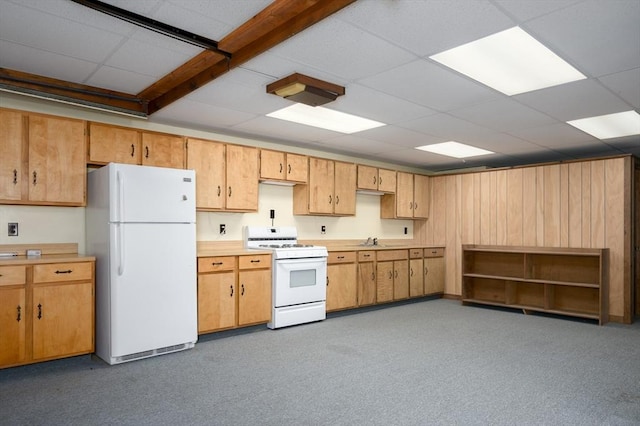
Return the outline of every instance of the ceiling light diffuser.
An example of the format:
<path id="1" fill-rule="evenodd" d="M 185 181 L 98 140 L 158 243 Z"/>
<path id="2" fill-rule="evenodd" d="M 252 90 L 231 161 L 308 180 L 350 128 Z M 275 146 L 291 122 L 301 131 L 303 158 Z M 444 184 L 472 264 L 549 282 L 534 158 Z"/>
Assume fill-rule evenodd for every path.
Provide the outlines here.
<path id="1" fill-rule="evenodd" d="M 321 107 L 314 107 L 302 104 L 294 104 L 290 106 L 267 114 L 268 117 L 284 120 L 306 125 L 348 134 L 354 133 L 386 125 L 387 124 L 341 112 Z"/>
<path id="2" fill-rule="evenodd" d="M 466 158 L 491 154 L 495 153 L 494 152 L 475 147 L 457 142 L 453 141 L 447 142 L 415 147 L 417 149 L 456 158 Z"/>
<path id="3" fill-rule="evenodd" d="M 558 85 L 587 78 L 586 76 L 570 65 L 519 27 L 509 29 L 434 55 L 430 58 L 467 76 L 501 92 L 509 96 Z"/>
<path id="4" fill-rule="evenodd" d="M 607 139 L 640 134 L 640 114 L 632 110 L 630 111 L 622 112 L 587 118 L 569 121 L 567 123 L 599 139 Z"/>

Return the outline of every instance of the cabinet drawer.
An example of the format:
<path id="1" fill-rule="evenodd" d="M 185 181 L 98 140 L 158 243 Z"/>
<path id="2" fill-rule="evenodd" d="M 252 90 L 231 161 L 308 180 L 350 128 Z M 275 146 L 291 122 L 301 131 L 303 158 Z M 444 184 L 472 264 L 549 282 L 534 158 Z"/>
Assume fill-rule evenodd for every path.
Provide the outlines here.
<path id="1" fill-rule="evenodd" d="M 444 248 L 426 248 L 428 249 L 424 249 L 424 257 L 444 257 Z"/>
<path id="2" fill-rule="evenodd" d="M 198 272 L 200 273 L 207 272 L 226 271 L 235 269 L 236 262 L 234 256 L 221 256 L 217 257 L 208 257 L 198 258 Z"/>
<path id="3" fill-rule="evenodd" d="M 375 252 L 373 251 L 359 251 L 358 254 L 358 261 L 361 262 L 371 262 L 375 260 Z"/>
<path id="4" fill-rule="evenodd" d="M 7 285 L 16 285 L 25 284 L 26 280 L 26 266 L 2 266 L 0 269 L 0 286 Z"/>
<path id="5" fill-rule="evenodd" d="M 399 260 L 403 260 L 408 258 L 408 250 L 382 250 L 377 252 L 377 261 Z"/>
<path id="6" fill-rule="evenodd" d="M 91 280 L 93 277 L 93 268 L 91 262 L 74 262 L 70 263 L 44 264 L 34 265 L 33 270 L 33 282 L 35 283 L 68 281 L 87 280 Z"/>
<path id="7" fill-rule="evenodd" d="M 410 258 L 422 258 L 423 256 L 423 249 L 419 248 L 413 248 L 409 250 L 409 254 Z"/>
<path id="8" fill-rule="evenodd" d="M 328 264 L 345 263 L 355 263 L 356 259 L 356 253 L 352 251 L 350 252 L 333 252 L 329 253 L 327 262 Z"/>
<path id="9" fill-rule="evenodd" d="M 271 255 L 266 255 L 254 255 L 252 256 L 248 255 L 244 255 L 239 257 L 239 269 L 254 269 L 271 268 Z"/>

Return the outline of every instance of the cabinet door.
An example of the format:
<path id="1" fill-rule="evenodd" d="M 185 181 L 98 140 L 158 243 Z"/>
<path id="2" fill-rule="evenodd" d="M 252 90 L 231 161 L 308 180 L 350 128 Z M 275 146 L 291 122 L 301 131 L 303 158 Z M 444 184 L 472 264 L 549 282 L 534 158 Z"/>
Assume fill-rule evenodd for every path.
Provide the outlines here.
<path id="1" fill-rule="evenodd" d="M 374 167 L 367 166 L 361 165 L 357 165 L 357 188 L 367 190 L 378 190 L 378 169 Z"/>
<path id="2" fill-rule="evenodd" d="M 286 175 L 285 153 L 276 151 L 264 150 L 260 150 L 260 178 L 265 179 L 269 179 L 284 180 Z"/>
<path id="3" fill-rule="evenodd" d="M 351 163 L 335 162 L 334 210 L 334 214 L 345 215 L 355 215 L 356 205 L 356 165 Z"/>
<path id="4" fill-rule="evenodd" d="M 220 329 L 233 327 L 236 323 L 236 301 L 235 272 L 220 272 L 222 273 L 200 274 L 198 277 L 198 332 L 202 333 L 214 331 Z"/>
<path id="5" fill-rule="evenodd" d="M 444 274 L 444 260 L 443 256 L 438 258 L 425 258 L 425 294 L 444 293 L 444 283 L 445 279 Z"/>
<path id="6" fill-rule="evenodd" d="M 29 200 L 46 204 L 56 204 L 85 205 L 86 170 L 85 130 L 85 122 L 78 120 L 31 115 L 29 121 Z"/>
<path id="7" fill-rule="evenodd" d="M 39 359 L 93 352 L 94 347 L 93 338 L 94 318 L 93 287 L 92 283 L 81 283 L 77 284 L 41 285 L 33 287 L 33 311 L 32 315 L 33 333 L 33 359 Z"/>
<path id="8" fill-rule="evenodd" d="M 309 213 L 328 214 L 333 213 L 334 197 L 334 161 L 317 158 L 309 158 Z"/>
<path id="9" fill-rule="evenodd" d="M 238 325 L 244 325 L 267 322 L 271 320 L 272 299 L 271 294 L 271 269 L 264 270 L 254 270 L 240 271 L 238 279 L 239 300 L 238 315 Z"/>
<path id="10" fill-rule="evenodd" d="M 430 192 L 429 177 L 422 175 L 414 175 L 414 211 L 413 209 L 414 218 L 424 219 L 428 219 L 429 206 Z"/>
<path id="11" fill-rule="evenodd" d="M 405 299 L 409 297 L 409 260 L 399 260 L 393 262 L 394 266 L 394 275 L 393 292 L 394 300 Z"/>
<path id="12" fill-rule="evenodd" d="M 302 183 L 306 183 L 308 179 L 308 156 L 287 153 L 286 156 L 287 163 L 286 178 L 289 181 L 299 182 Z"/>
<path id="13" fill-rule="evenodd" d="M 410 259 L 409 270 L 409 297 L 418 297 L 424 295 L 424 281 L 425 277 L 424 270 L 424 263 L 423 259 L 416 259 Z"/>
<path id="14" fill-rule="evenodd" d="M 389 193 L 396 193 L 396 172 L 392 170 L 382 169 L 378 169 L 378 190 Z"/>
<path id="15" fill-rule="evenodd" d="M 387 302 L 393 300 L 394 292 L 394 261 L 386 261 L 384 262 L 377 262 L 377 293 L 377 303 Z"/>
<path id="16" fill-rule="evenodd" d="M 226 184 L 226 209 L 230 210 L 257 211 L 258 205 L 258 148 L 246 147 L 232 145 L 226 145 L 226 161 L 227 165 Z"/>
<path id="17" fill-rule="evenodd" d="M 89 132 L 89 163 L 105 164 L 112 162 L 131 164 L 141 164 L 141 139 L 140 132 L 136 130 L 94 123 L 90 123 Z"/>
<path id="18" fill-rule="evenodd" d="M 144 132 L 142 135 L 142 165 L 163 167 L 176 168 L 180 169 L 184 168 L 184 141 L 182 136 L 179 136 Z"/>
<path id="19" fill-rule="evenodd" d="M 0 288 L 0 366 L 7 365 L 16 364 L 24 361 L 25 357 L 25 288 Z"/>
<path id="20" fill-rule="evenodd" d="M 0 200 L 22 200 L 23 176 L 23 148 L 26 142 L 25 121 L 25 116 L 19 112 L 0 110 Z"/>
<path id="21" fill-rule="evenodd" d="M 401 172 L 397 172 L 397 179 L 396 202 L 396 216 L 400 218 L 413 218 L 413 201 L 414 185 L 413 174 Z"/>
<path id="22" fill-rule="evenodd" d="M 226 185 L 225 180 L 225 145 L 220 143 L 205 140 L 193 139 L 188 139 L 187 144 L 187 169 L 191 169 L 195 171 L 196 175 L 196 208 L 200 210 L 223 209 L 225 205 L 225 189 Z"/>
<path id="23" fill-rule="evenodd" d="M 356 307 L 357 300 L 356 263 L 351 264 L 342 264 L 328 265 L 327 270 L 327 292 L 326 307 L 327 311 Z"/>
<path id="24" fill-rule="evenodd" d="M 361 306 L 375 304 L 376 302 L 376 271 L 374 266 L 374 262 L 367 262 L 363 263 L 359 263 L 358 266 L 359 273 L 358 280 L 358 305 Z"/>

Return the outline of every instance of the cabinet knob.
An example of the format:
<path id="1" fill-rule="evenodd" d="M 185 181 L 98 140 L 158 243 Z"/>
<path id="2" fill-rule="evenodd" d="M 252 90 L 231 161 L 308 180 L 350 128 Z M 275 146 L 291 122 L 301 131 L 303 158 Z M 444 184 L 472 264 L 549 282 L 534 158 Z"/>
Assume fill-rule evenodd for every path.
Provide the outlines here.
<path id="1" fill-rule="evenodd" d="M 241 287 L 241 295 L 244 295 L 245 289 L 244 284 L 242 284 Z"/>
<path id="2" fill-rule="evenodd" d="M 230 285 L 230 297 L 232 297 L 234 293 L 233 285 Z"/>
<path id="3" fill-rule="evenodd" d="M 329 282 L 329 278 L 327 275 L 326 280 L 326 285 L 328 288 Z"/>
<path id="4" fill-rule="evenodd" d="M 15 168 L 13 171 L 13 184 L 16 185 L 17 183 L 17 171 Z"/>
<path id="5" fill-rule="evenodd" d="M 288 167 L 288 174 L 291 174 L 292 168 L 291 164 L 289 164 Z"/>
<path id="6" fill-rule="evenodd" d="M 17 322 L 20 322 L 21 320 L 21 307 L 19 304 L 17 307 L 17 319 L 16 317 Z"/>
<path id="7" fill-rule="evenodd" d="M 42 305 L 40 304 L 37 305 L 38 309 L 38 313 L 37 318 L 40 320 L 42 317 Z"/>
<path id="8" fill-rule="evenodd" d="M 228 191 L 228 197 L 231 197 L 232 193 L 232 188 L 233 187 L 229 186 Z"/>
<path id="9" fill-rule="evenodd" d="M 145 146 L 145 158 L 149 158 L 149 150 L 148 146 Z"/>
<path id="10" fill-rule="evenodd" d="M 335 198 L 336 200 L 336 204 L 335 202 L 336 205 L 339 204 L 339 197 L 337 194 Z"/>
<path id="11" fill-rule="evenodd" d="M 375 281 L 375 273 L 372 272 L 371 280 L 374 281 Z"/>
<path id="12" fill-rule="evenodd" d="M 412 278 L 414 273 L 412 268 L 410 268 L 410 275 Z"/>
<path id="13" fill-rule="evenodd" d="M 221 187 L 219 184 L 217 187 L 217 196 L 220 197 L 221 193 Z"/>
<path id="14" fill-rule="evenodd" d="M 281 162 L 279 165 L 279 173 L 282 173 L 283 171 L 283 165 Z"/>
<path id="15" fill-rule="evenodd" d="M 133 144 L 131 144 L 131 157 L 134 157 L 135 149 L 135 145 Z"/>
<path id="16" fill-rule="evenodd" d="M 32 180 L 34 187 L 37 183 L 37 173 L 34 169 L 32 176 L 33 176 L 33 182 Z"/>

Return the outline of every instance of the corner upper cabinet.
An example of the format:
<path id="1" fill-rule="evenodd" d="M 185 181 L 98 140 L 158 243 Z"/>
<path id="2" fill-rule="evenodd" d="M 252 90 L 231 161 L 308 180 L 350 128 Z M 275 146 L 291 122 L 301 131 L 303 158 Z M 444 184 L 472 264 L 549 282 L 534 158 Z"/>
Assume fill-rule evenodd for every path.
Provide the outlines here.
<path id="1" fill-rule="evenodd" d="M 357 165 L 357 189 L 359 190 L 376 191 L 388 193 L 395 193 L 396 189 L 396 171 L 385 169 L 379 169 L 375 167 L 361 165 Z"/>
<path id="2" fill-rule="evenodd" d="M 187 141 L 187 169 L 193 169 L 196 173 L 196 209 L 203 211 L 257 211 L 258 201 L 258 152 L 257 148 L 228 145 L 213 141 L 190 138 Z"/>
<path id="3" fill-rule="evenodd" d="M 397 172 L 396 189 L 396 193 L 383 195 L 381 201 L 381 218 L 428 219 L 430 189 L 428 176 L 421 175 L 402 172 Z"/>
<path id="4" fill-rule="evenodd" d="M 260 152 L 260 180 L 271 180 L 296 183 L 307 183 L 308 163 L 307 156 L 263 149 Z"/>
<path id="5" fill-rule="evenodd" d="M 355 215 L 356 164 L 348 163 L 312 157 L 309 160 L 309 176 L 308 185 L 295 185 L 293 195 L 294 201 L 293 205 L 294 214 L 309 215 L 327 215 L 344 216 Z"/>
<path id="6" fill-rule="evenodd" d="M 36 114 L 27 114 L 9 110 L 0 110 L 0 154 L 0 170 L 2 174 L 0 186 L 0 203 L 11 204 L 84 206 L 86 189 L 85 136 L 85 121 Z"/>

